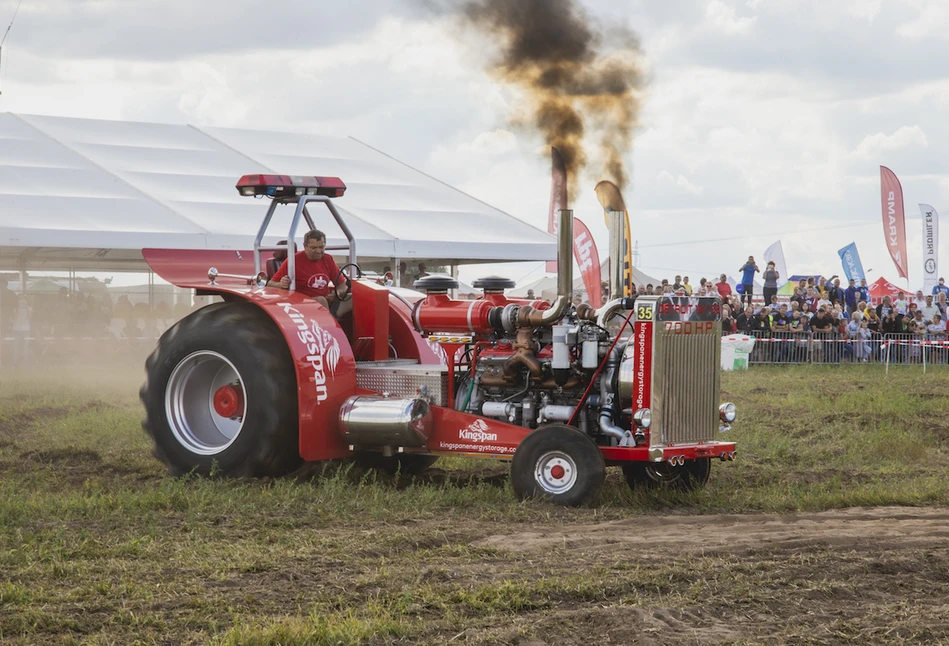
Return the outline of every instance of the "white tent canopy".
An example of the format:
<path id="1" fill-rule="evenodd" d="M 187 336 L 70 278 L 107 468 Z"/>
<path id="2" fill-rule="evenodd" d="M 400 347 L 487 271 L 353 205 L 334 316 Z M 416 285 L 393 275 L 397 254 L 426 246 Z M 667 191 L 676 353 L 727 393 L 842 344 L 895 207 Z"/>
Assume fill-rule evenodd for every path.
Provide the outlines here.
<path id="1" fill-rule="evenodd" d="M 359 260 L 423 259 L 438 264 L 547 260 L 557 255 L 554 237 L 396 160 L 352 138 L 134 122 L 108 121 L 0 113 L 0 269 L 62 269 L 145 269 L 141 249 L 148 247 L 187 249 L 250 249 L 265 211 L 265 201 L 239 196 L 233 185 L 242 174 L 257 173 L 340 176 L 349 189 L 336 203 L 355 238 Z M 318 227 L 326 231 L 330 245 L 346 242 L 326 208 L 316 204 L 309 209 Z M 268 232 L 269 243 L 287 237 L 290 207 L 285 207 Z"/>

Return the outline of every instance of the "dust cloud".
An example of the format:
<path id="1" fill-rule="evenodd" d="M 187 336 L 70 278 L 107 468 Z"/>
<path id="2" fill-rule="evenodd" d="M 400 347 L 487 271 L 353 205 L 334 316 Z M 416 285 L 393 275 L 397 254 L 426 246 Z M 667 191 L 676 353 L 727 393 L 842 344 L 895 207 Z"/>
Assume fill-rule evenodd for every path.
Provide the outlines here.
<path id="1" fill-rule="evenodd" d="M 81 289 L 43 289 L 57 286 L 48 277 L 31 278 L 27 294 L 15 293 L 4 284 L 11 280 L 0 273 L 0 299 L 7 307 L 0 306 L 0 399 L 9 392 L 16 392 L 15 384 L 21 380 L 44 384 L 44 393 L 54 397 L 81 389 L 101 389 L 111 395 L 136 395 L 144 379 L 144 362 L 157 345 L 159 337 L 182 317 L 207 304 L 207 297 L 192 298 L 190 294 L 174 298 L 174 288 L 167 287 L 148 304 L 148 294 L 106 289 L 96 280 L 80 279 Z"/>

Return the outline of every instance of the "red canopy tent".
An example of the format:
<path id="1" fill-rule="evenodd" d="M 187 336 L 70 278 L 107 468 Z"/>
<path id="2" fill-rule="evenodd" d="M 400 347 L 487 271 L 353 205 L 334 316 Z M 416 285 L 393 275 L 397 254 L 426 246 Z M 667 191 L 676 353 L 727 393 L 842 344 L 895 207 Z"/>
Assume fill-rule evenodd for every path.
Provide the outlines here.
<path id="1" fill-rule="evenodd" d="M 871 299 L 875 302 L 879 303 L 884 296 L 890 296 L 892 301 L 896 299 L 899 291 L 906 291 L 901 288 L 887 281 L 884 277 L 880 277 L 869 286 Z"/>

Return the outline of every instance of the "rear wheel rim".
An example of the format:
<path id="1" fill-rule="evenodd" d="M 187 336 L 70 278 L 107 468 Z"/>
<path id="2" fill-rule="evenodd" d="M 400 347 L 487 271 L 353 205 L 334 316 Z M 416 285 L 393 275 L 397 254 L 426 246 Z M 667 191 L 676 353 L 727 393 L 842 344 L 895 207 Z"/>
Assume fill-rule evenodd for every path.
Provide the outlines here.
<path id="1" fill-rule="evenodd" d="M 564 494 L 572 488 L 576 483 L 578 475 L 576 464 L 572 457 L 562 451 L 553 451 L 545 454 L 536 461 L 534 475 L 537 485 L 545 492 L 554 495 Z"/>
<path id="2" fill-rule="evenodd" d="M 685 469 L 684 466 L 672 466 L 665 463 L 657 465 L 646 464 L 644 470 L 647 478 L 652 481 L 660 484 L 671 485 L 680 481 L 684 476 Z"/>
<path id="3" fill-rule="evenodd" d="M 205 350 L 192 353 L 179 362 L 172 372 L 165 389 L 165 406 L 168 423 L 175 438 L 186 450 L 199 455 L 215 455 L 222 452 L 234 443 L 242 430 L 245 417 L 247 396 L 239 373 L 233 363 L 219 353 Z M 215 406 L 215 394 L 226 385 L 232 388 L 240 395 L 242 405 L 234 417 L 225 417 L 218 412 L 219 406 Z"/>

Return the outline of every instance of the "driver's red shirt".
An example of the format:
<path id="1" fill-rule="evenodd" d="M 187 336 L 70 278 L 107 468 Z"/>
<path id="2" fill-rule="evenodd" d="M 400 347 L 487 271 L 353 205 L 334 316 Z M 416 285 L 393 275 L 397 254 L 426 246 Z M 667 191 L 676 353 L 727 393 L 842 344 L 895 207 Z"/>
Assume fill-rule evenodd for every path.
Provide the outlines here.
<path id="1" fill-rule="evenodd" d="M 330 293 L 330 286 L 339 273 L 339 269 L 332 257 L 325 253 L 318 261 L 309 261 L 304 250 L 295 254 L 296 290 L 303 294 L 311 297 L 326 296 Z M 281 280 L 288 273 L 288 263 L 286 259 L 270 280 L 277 281 Z"/>

